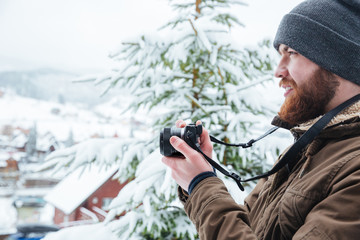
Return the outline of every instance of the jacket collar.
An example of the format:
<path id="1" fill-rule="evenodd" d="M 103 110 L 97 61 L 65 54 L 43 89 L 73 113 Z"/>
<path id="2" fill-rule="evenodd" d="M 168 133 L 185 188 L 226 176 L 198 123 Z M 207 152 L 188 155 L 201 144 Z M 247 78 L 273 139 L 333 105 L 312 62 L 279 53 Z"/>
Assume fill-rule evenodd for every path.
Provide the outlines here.
<path id="1" fill-rule="evenodd" d="M 278 115 L 274 117 L 271 123 L 273 125 L 277 127 L 283 128 L 289 130 L 295 126 L 289 123 L 284 121 L 283 121 Z"/>

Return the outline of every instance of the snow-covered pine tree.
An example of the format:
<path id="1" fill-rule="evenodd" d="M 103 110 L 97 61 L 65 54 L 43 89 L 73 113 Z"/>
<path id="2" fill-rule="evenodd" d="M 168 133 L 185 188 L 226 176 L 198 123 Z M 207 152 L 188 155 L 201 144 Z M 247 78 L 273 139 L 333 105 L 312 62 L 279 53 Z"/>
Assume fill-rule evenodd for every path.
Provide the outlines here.
<path id="1" fill-rule="evenodd" d="M 34 123 L 33 127 L 30 129 L 27 142 L 26 143 L 25 149 L 26 153 L 28 159 L 33 158 L 36 152 L 37 138 L 37 130 L 36 123 Z"/>
<path id="2" fill-rule="evenodd" d="M 48 157 L 47 166 L 57 164 L 56 169 L 69 165 L 71 169 L 91 163 L 104 165 L 114 163 L 119 165 L 118 177 L 122 182 L 128 179 L 134 179 L 125 186 L 111 205 L 107 221 L 118 235 L 120 239 L 196 239 L 197 233 L 177 201 L 177 186 L 171 179 L 171 172 L 162 163 L 158 148 L 160 130 L 166 126 L 173 126 L 177 119 L 185 119 L 191 122 L 202 120 L 204 125 L 212 134 L 227 142 L 235 142 L 244 141 L 258 136 L 269 127 L 269 116 L 274 114 L 274 106 L 266 88 L 267 82 L 272 81 L 273 63 L 269 53 L 270 41 L 264 41 L 254 51 L 240 46 L 241 39 L 232 40 L 231 30 L 242 25 L 233 13 L 234 6 L 245 5 L 241 2 L 236 0 L 174 0 L 170 2 L 177 16 L 157 32 L 150 35 L 144 35 L 137 39 L 123 43 L 121 48 L 110 56 L 119 66 L 103 76 L 88 79 L 107 86 L 105 93 L 113 88 L 118 88 L 133 97 L 128 109 L 135 112 L 140 109 L 152 112 L 152 119 L 146 119 L 153 134 L 150 139 L 143 138 L 91 140 L 76 145 L 68 149 L 56 152 Z M 250 150 L 222 147 L 215 145 L 215 155 L 222 164 L 238 172 L 243 178 L 263 171 L 265 155 L 272 160 L 280 141 L 271 140 L 261 144 L 257 144 Z M 115 217 L 125 211 L 126 215 L 116 219 Z M 83 150 L 87 154 L 80 154 Z"/>
<path id="3" fill-rule="evenodd" d="M 74 145 L 74 142 L 73 131 L 72 128 L 69 132 L 67 140 L 64 142 L 65 147 L 70 147 Z"/>
<path id="4" fill-rule="evenodd" d="M 179 118 L 195 121 L 201 119 L 207 128 L 212 130 L 212 134 L 218 136 L 227 142 L 245 139 L 251 135 L 250 128 L 255 128 L 256 123 L 262 122 L 259 117 L 273 115 L 274 110 L 269 102 L 263 102 L 262 93 L 257 86 L 272 79 L 273 69 L 273 62 L 268 52 L 270 41 L 265 41 L 260 44 L 258 49 L 252 50 L 240 47 L 241 39 L 234 41 L 231 37 L 231 29 L 242 24 L 230 11 L 233 5 L 243 5 L 242 1 L 230 0 L 209 1 L 193 0 L 187 1 L 170 1 L 178 15 L 163 28 L 158 34 L 150 35 L 145 35 L 134 41 L 124 42 L 121 48 L 110 56 L 121 66 L 111 73 L 96 79 L 96 84 L 106 82 L 108 86 L 107 90 L 116 87 L 131 93 L 134 99 L 130 108 L 135 112 L 141 107 L 150 109 L 167 106 L 168 111 L 164 114 L 158 114 L 154 120 L 152 126 L 157 133 L 163 126 L 171 126 Z M 216 146 L 219 158 L 226 165 L 231 165 L 242 173 L 260 173 L 263 169 L 262 156 L 252 150 L 250 155 L 244 155 L 237 148 L 232 149 Z"/>

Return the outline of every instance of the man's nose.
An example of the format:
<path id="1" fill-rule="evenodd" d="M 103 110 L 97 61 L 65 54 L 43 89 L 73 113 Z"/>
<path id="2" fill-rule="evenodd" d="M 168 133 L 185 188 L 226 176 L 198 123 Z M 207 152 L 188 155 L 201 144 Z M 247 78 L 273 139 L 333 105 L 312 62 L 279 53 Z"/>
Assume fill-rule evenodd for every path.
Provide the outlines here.
<path id="1" fill-rule="evenodd" d="M 275 71 L 274 76 L 278 78 L 284 78 L 288 76 L 289 74 L 287 67 L 283 60 L 281 60 L 278 65 Z"/>

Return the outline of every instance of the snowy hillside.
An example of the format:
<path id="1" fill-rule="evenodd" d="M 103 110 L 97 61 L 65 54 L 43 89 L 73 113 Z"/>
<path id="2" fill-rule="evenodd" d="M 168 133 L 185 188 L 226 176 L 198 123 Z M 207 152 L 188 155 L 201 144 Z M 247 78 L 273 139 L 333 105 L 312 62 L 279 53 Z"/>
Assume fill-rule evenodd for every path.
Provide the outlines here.
<path id="1" fill-rule="evenodd" d="M 72 103 L 79 102 L 88 107 L 103 103 L 107 101 L 116 94 L 115 90 L 111 91 L 107 96 L 100 97 L 102 90 L 101 86 L 96 86 L 91 83 L 74 83 L 73 80 L 78 77 L 78 74 L 54 69 L 43 69 L 45 68 L 24 70 L 16 69 L 18 70 L 12 69 L 4 70 L 0 68 L 0 88 L 10 89 L 18 95 L 26 97 L 62 103 Z"/>
<path id="2" fill-rule="evenodd" d="M 141 115 L 130 116 L 130 114 L 120 114 L 123 110 L 128 98 L 124 98 L 118 97 L 104 104 L 98 105 L 91 109 L 87 109 L 83 106 L 68 103 L 64 104 L 30 98 L 22 97 L 9 90 L 3 89 L 3 95 L 0 99 L 0 127 L 2 128 L 7 125 L 29 129 L 36 123 L 38 134 L 44 134 L 50 131 L 59 141 L 65 141 L 71 132 L 76 143 L 95 136 L 102 137 L 112 137 L 116 135 L 120 137 L 124 137 L 129 136 L 132 128 L 134 128 L 134 133 L 144 130 L 141 126 Z"/>

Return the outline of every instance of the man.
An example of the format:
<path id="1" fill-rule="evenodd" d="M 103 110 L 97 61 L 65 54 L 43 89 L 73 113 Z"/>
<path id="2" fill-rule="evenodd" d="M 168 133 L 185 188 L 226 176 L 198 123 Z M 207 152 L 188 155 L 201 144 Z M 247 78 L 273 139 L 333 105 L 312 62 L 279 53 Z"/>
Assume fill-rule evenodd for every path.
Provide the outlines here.
<path id="1" fill-rule="evenodd" d="M 360 235 L 360 102 L 358 101 L 340 112 L 304 150 L 300 152 L 292 165 L 283 168 L 274 175 L 260 180 L 255 188 L 245 200 L 245 205 L 239 205 L 232 199 L 222 181 L 215 176 L 211 167 L 204 159 L 201 154 L 191 148 L 181 138 L 173 137 L 169 140 L 174 148 L 184 154 L 185 158 L 164 157 L 162 161 L 172 169 L 173 177 L 180 186 L 179 196 L 189 217 L 195 225 L 202 239 L 358 239 Z M 296 139 L 306 132 L 321 116 L 345 101 L 360 93 L 360 0 L 308 0 L 300 4 L 283 18 L 274 41 L 274 46 L 282 56 L 274 75 L 280 79 L 280 86 L 285 89 L 285 99 L 278 116 L 273 123 L 282 126 L 289 126 Z M 200 138 L 202 151 L 211 157 L 212 147 L 208 133 L 205 128 Z M 181 120 L 176 123 L 177 127 L 184 127 L 185 123 Z"/>

